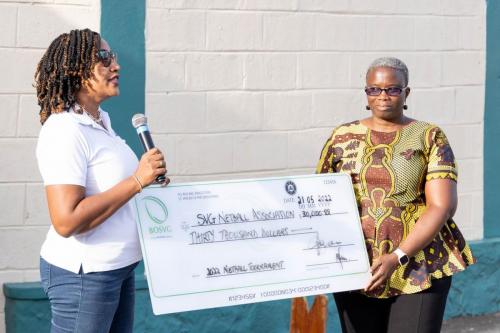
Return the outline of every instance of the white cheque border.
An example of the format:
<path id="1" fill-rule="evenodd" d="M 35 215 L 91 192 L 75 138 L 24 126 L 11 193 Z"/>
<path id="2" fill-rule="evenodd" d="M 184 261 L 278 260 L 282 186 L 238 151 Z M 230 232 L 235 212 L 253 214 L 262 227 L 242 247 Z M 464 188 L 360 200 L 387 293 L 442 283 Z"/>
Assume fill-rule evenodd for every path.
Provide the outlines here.
<path id="1" fill-rule="evenodd" d="M 279 286 L 285 287 L 291 284 L 310 281 L 316 281 L 341 277 L 366 277 L 369 272 L 369 260 L 366 250 L 364 257 L 364 266 L 367 269 L 356 272 L 351 272 L 343 274 L 330 274 L 322 276 L 300 279 L 289 280 L 278 282 L 248 285 L 226 288 L 203 290 L 193 292 L 172 294 L 168 295 L 158 295 L 155 290 L 155 286 L 151 277 L 149 258 L 146 246 L 142 221 L 140 221 L 140 215 L 136 196 L 134 200 L 137 213 L 139 233 L 148 282 L 151 295 L 158 299 L 212 293 L 262 287 Z M 307 178 L 328 178 L 347 177 L 351 183 L 349 175 L 337 173 L 338 174 L 319 174 L 262 178 L 244 179 L 217 181 L 195 182 L 191 183 L 171 184 L 167 186 L 172 187 L 189 187 L 203 185 L 222 185 L 230 183 L 236 184 L 254 182 L 264 182 L 280 180 L 309 179 Z M 321 294 L 326 292 L 341 291 L 334 288 L 330 288 L 324 291 L 313 293 L 307 293 L 307 295 Z M 270 300 L 289 298 L 294 296 L 286 297 L 274 297 L 271 299 L 257 299 L 253 302 L 259 302 Z M 356 206 L 356 202 L 353 188 L 350 190 L 351 199 Z M 144 189 L 143 192 L 153 188 L 162 188 L 158 185 L 153 185 Z M 361 224 L 358 222 L 359 235 L 363 235 Z M 355 213 L 359 222 L 359 213 L 356 208 Z M 364 245 L 364 239 L 360 239 L 360 243 Z M 252 302 L 242 302 L 237 304 L 252 303 Z M 201 309 L 194 306 L 193 309 Z"/>

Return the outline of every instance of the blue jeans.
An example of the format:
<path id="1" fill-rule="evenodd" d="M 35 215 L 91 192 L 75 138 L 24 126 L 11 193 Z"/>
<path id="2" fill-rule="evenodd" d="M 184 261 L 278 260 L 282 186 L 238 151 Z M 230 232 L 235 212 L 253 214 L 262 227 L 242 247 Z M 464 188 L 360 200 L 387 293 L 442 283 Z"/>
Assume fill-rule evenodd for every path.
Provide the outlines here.
<path id="1" fill-rule="evenodd" d="M 52 318 L 51 323 L 51 333 L 65 332 L 80 333 L 87 332 L 97 333 L 118 332 L 122 333 L 133 332 L 135 289 L 134 271 L 137 263 L 115 270 L 99 272 L 95 272 L 84 274 L 82 270 L 76 274 L 53 265 L 40 258 L 40 264 L 41 284 L 50 301 Z"/>

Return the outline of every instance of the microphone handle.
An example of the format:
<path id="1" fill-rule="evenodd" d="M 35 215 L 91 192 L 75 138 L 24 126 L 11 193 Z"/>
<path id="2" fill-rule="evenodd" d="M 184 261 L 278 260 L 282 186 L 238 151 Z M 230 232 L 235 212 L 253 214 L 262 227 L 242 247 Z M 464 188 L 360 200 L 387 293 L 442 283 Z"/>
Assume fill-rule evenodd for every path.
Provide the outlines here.
<path id="1" fill-rule="evenodd" d="M 166 178 L 167 177 L 163 174 L 164 175 L 160 175 L 156 177 L 156 181 L 157 183 L 161 183 L 165 182 Z"/>
<path id="2" fill-rule="evenodd" d="M 153 143 L 152 138 L 149 131 L 145 130 L 138 133 L 140 140 L 141 143 L 145 152 L 155 147 Z M 156 177 L 156 182 L 161 183 L 163 183 L 166 179 L 165 175 L 160 175 Z"/>
<path id="3" fill-rule="evenodd" d="M 141 143 L 145 152 L 146 152 L 154 148 L 155 148 L 152 138 L 149 131 L 146 130 L 138 133 L 140 140 Z"/>

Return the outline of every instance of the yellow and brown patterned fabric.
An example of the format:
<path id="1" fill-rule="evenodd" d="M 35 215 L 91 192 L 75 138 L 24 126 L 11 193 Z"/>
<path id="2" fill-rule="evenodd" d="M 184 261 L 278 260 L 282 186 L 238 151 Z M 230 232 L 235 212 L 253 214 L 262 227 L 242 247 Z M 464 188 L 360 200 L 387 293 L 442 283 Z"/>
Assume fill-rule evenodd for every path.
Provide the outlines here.
<path id="1" fill-rule="evenodd" d="M 317 173 L 343 172 L 351 176 L 358 205 L 368 254 L 371 261 L 383 254 L 393 252 L 411 231 L 426 208 L 424 188 L 426 182 L 435 179 L 446 179 L 457 180 L 457 170 L 454 155 L 445 135 L 440 128 L 425 122 L 415 121 L 396 131 L 388 133 L 371 130 L 359 122 L 355 121 L 336 128 L 324 146 L 317 167 Z M 386 285 L 367 294 L 372 297 L 385 298 L 401 294 L 409 294 L 418 292 L 431 287 L 431 280 L 447 276 L 463 270 L 475 260 L 468 245 L 455 223 L 450 219 L 445 224 L 436 238 L 425 248 L 410 259 L 409 263 L 396 269 Z"/>

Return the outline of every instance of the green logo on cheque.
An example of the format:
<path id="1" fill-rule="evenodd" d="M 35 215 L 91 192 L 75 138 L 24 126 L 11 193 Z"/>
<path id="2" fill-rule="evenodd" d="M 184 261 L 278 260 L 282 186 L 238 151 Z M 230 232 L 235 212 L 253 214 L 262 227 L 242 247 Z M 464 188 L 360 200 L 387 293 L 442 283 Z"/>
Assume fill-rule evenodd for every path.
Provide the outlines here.
<path id="1" fill-rule="evenodd" d="M 149 227 L 150 234 L 156 234 L 163 233 L 171 231 L 171 227 L 167 225 L 162 225 L 167 221 L 168 217 L 168 210 L 165 204 L 159 199 L 153 196 L 147 196 L 143 198 L 145 210 L 148 216 L 156 225 Z"/>

